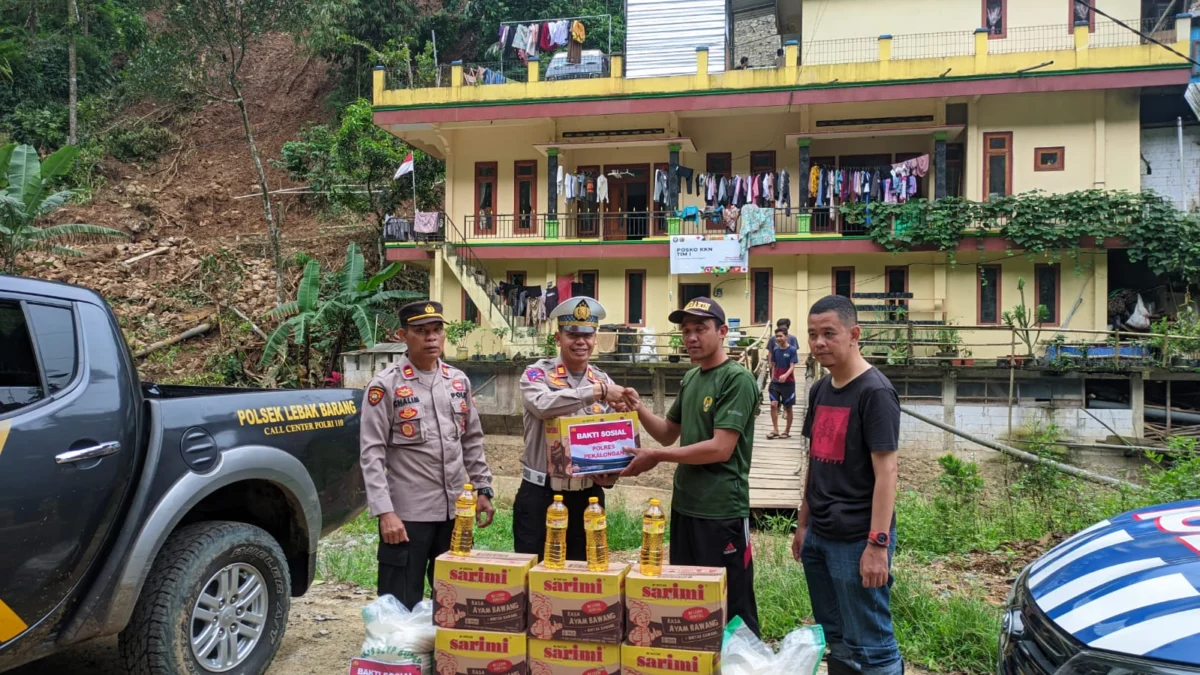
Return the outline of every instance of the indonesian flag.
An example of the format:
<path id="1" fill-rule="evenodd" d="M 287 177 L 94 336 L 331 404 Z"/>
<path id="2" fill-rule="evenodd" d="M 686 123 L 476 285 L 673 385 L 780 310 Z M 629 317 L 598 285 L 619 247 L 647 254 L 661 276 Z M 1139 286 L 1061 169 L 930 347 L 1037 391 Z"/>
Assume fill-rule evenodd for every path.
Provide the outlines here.
<path id="1" fill-rule="evenodd" d="M 414 171 L 414 156 L 411 151 L 406 157 L 398 169 L 393 179 L 398 179 L 407 174 Z"/>

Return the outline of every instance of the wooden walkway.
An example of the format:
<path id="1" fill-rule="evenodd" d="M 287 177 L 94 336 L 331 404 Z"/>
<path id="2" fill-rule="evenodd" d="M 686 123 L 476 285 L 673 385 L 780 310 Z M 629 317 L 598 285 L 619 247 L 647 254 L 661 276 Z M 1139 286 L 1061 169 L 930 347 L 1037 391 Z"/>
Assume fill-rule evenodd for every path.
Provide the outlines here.
<path id="1" fill-rule="evenodd" d="M 750 509 L 797 509 L 802 499 L 803 481 L 801 462 L 804 457 L 802 429 L 804 414 L 803 405 L 795 406 L 791 438 L 767 440 L 767 436 L 772 430 L 769 399 L 764 390 L 760 413 L 755 425 L 755 434 L 750 475 Z M 781 411 L 779 424 L 781 433 L 786 423 Z M 799 381 L 798 389 L 804 385 Z"/>

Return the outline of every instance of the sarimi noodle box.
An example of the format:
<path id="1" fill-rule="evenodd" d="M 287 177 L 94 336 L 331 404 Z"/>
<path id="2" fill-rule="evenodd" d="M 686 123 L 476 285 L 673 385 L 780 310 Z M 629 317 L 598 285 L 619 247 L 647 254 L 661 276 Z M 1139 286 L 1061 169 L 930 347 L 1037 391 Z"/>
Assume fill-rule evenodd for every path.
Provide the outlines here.
<path id="1" fill-rule="evenodd" d="M 720 652 L 726 620 L 726 574 L 724 569 L 680 566 L 664 566 L 660 576 L 646 576 L 634 571 L 626 576 L 626 606 L 627 644 L 646 647 L 661 647 L 712 652 Z"/>
<path id="2" fill-rule="evenodd" d="M 435 560 L 434 597 L 435 603 L 434 622 L 438 627 L 514 633 L 523 633 L 526 628 L 527 600 L 526 585 L 529 569 L 536 563 L 537 555 L 499 552 L 475 551 L 469 556 L 456 556 L 449 553 L 440 556 Z"/>
<path id="3" fill-rule="evenodd" d="M 633 457 L 625 451 L 640 446 L 640 441 L 637 412 L 630 412 L 559 418 L 546 422 L 546 440 L 548 447 L 548 474 L 562 478 L 577 476 L 618 473 L 628 466 Z"/>
<path id="4" fill-rule="evenodd" d="M 553 641 L 530 638 L 528 645 L 528 658 L 530 675 L 621 675 L 621 646 L 612 644 L 600 644 L 566 641 Z"/>
<path id="5" fill-rule="evenodd" d="M 436 636 L 435 667 L 438 675 L 528 675 L 528 666 L 526 657 L 527 638 L 523 635 L 477 631 L 469 631 L 438 628 Z"/>
<path id="6" fill-rule="evenodd" d="M 720 671 L 720 652 L 695 651 L 657 647 L 639 647 L 626 644 L 621 647 L 622 675 L 718 675 Z"/>
<path id="7" fill-rule="evenodd" d="M 590 572 L 586 562 L 568 560 L 564 569 L 551 569 L 541 565 L 535 566 L 529 573 L 529 632 L 532 637 L 547 640 L 567 640 L 619 644 L 624 637 L 625 623 L 623 599 L 625 578 L 629 568 L 628 564 L 610 563 L 608 571 Z"/>

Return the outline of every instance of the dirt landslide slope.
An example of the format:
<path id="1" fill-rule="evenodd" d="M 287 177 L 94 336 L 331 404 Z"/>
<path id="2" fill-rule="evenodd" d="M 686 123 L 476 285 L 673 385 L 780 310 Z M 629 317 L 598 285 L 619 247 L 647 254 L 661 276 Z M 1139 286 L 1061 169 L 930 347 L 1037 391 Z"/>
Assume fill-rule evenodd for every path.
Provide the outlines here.
<path id="1" fill-rule="evenodd" d="M 140 167 L 107 160 L 103 168 L 108 181 L 89 204 L 63 208 L 44 224 L 90 223 L 122 230 L 131 236 L 130 241 L 82 246 L 83 258 L 31 254 L 22 261 L 26 275 L 80 284 L 96 289 L 113 305 L 134 350 L 199 325 L 221 307 L 234 306 L 268 331 L 271 323 L 262 316 L 275 304 L 274 284 L 266 249 L 265 224 L 261 198 L 234 198 L 259 192 L 238 109 L 229 104 L 213 103 L 195 112 L 175 116 L 166 122 L 181 139 L 181 145 L 168 151 L 152 166 Z M 251 53 L 243 70 L 250 117 L 272 191 L 296 185 L 267 161 L 279 158 L 282 144 L 294 139 L 305 124 L 330 122 L 334 113 L 324 106 L 333 84 L 325 63 L 305 56 L 289 35 L 270 35 Z M 370 245 L 370 227 L 364 222 L 323 223 L 300 196 L 276 197 L 275 212 L 281 218 L 286 260 L 302 251 L 335 268 L 350 240 Z M 228 320 L 205 335 L 140 361 L 143 378 L 182 380 L 213 366 L 211 356 L 241 346 L 257 353 L 263 340 L 246 329 L 235 331 Z M 288 291 L 292 292 L 302 267 L 296 265 L 287 269 Z M 150 106 L 141 106 L 127 114 L 132 120 L 154 112 Z M 166 249 L 129 265 L 130 258 Z"/>

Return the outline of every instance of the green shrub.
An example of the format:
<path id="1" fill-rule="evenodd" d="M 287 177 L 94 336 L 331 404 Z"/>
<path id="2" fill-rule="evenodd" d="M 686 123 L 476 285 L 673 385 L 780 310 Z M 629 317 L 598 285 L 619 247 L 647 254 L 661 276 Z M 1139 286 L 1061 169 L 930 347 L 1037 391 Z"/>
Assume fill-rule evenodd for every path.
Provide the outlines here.
<path id="1" fill-rule="evenodd" d="M 137 129 L 117 129 L 105 136 L 105 146 L 109 154 L 122 162 L 129 163 L 146 164 L 156 159 L 165 152 L 179 143 L 179 137 L 165 128 L 147 126 Z"/>

